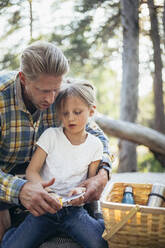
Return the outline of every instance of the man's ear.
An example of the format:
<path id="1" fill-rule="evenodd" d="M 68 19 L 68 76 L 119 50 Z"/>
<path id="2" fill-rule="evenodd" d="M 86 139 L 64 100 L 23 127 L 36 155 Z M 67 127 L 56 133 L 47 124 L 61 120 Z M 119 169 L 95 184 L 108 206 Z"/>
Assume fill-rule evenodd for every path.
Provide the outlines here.
<path id="1" fill-rule="evenodd" d="M 25 86 L 26 82 L 26 80 L 25 76 L 23 72 L 19 72 L 19 78 L 22 85 Z"/>
<path id="2" fill-rule="evenodd" d="M 93 115 L 95 112 L 96 106 L 94 104 L 90 109 L 90 116 L 94 116 Z"/>

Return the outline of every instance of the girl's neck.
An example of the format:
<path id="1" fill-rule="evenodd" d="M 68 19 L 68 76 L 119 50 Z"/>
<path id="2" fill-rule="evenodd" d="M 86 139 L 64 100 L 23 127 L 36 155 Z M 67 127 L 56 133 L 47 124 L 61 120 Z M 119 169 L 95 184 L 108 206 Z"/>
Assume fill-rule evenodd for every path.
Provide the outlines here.
<path id="1" fill-rule="evenodd" d="M 68 133 L 65 129 L 64 127 L 63 130 L 63 131 L 65 135 L 72 145 L 79 145 L 85 142 L 88 135 L 86 131 L 85 130 L 79 133 L 73 134 Z"/>

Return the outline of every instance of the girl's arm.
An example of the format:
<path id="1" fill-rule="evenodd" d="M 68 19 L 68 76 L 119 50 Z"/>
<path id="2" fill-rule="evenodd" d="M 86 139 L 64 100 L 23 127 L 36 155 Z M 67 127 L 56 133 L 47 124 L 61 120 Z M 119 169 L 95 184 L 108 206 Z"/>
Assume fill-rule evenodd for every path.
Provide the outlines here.
<path id="1" fill-rule="evenodd" d="M 44 164 L 45 160 L 47 156 L 47 154 L 42 148 L 38 146 L 33 156 L 32 157 L 31 161 L 26 170 L 26 177 L 29 181 L 37 183 L 35 182 L 43 182 L 43 181 L 40 175 L 40 171 Z"/>
<path id="2" fill-rule="evenodd" d="M 48 186 L 52 185 L 54 183 L 55 179 L 53 179 L 48 182 L 46 182 L 42 179 L 40 175 L 40 171 L 43 166 L 47 156 L 47 154 L 42 148 L 38 146 L 33 156 L 32 157 L 31 161 L 26 170 L 26 177 L 31 183 L 40 184 L 44 190 L 45 190 L 49 193 L 49 188 Z M 58 211 L 62 207 L 58 197 L 56 194 L 50 194 L 48 197 L 48 194 L 44 196 L 48 204 L 50 200 L 51 202 L 48 206 L 47 211 L 44 212 L 47 212 L 52 213 L 52 214 Z M 54 205 L 55 211 L 50 210 L 50 206 L 51 208 L 54 202 Z M 43 202 L 43 200 L 40 205 L 40 208 L 43 209 L 45 208 L 42 206 Z M 46 183 L 47 183 L 47 187 L 44 187 L 42 186 Z M 42 195 L 45 194 L 45 193 L 46 192 L 42 192 Z M 42 213 L 43 211 L 42 210 L 40 216 Z M 37 214 L 36 216 L 38 216 Z M 32 213 L 33 215 L 33 212 Z"/>
<path id="3" fill-rule="evenodd" d="M 96 160 L 98 161 L 91 162 L 89 166 L 88 172 L 88 176 L 86 177 L 90 178 L 96 176 L 96 173 L 101 160 Z M 86 187 L 83 187 L 79 186 L 70 191 L 69 196 L 76 195 L 74 194 L 79 194 L 86 191 Z M 78 206 L 82 204 L 83 202 L 84 204 L 84 196 L 81 197 L 71 201 L 71 204 L 74 206 Z"/>
<path id="4" fill-rule="evenodd" d="M 96 160 L 98 161 L 91 162 L 89 166 L 88 173 L 88 178 L 95 176 L 97 174 L 99 163 L 100 165 L 101 160 Z"/>

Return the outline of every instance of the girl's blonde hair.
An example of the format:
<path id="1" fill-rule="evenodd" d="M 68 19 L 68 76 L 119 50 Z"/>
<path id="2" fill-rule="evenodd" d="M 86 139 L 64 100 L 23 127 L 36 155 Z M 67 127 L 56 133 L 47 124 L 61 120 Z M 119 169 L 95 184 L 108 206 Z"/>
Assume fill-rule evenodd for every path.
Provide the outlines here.
<path id="1" fill-rule="evenodd" d="M 63 84 L 57 97 L 55 103 L 56 110 L 58 115 L 60 115 L 62 106 L 65 104 L 67 98 L 71 96 L 75 96 L 82 99 L 87 106 L 90 107 L 95 106 L 96 102 L 95 89 L 93 85 L 87 81 L 83 80 L 67 79 Z"/>
<path id="2" fill-rule="evenodd" d="M 69 68 L 68 61 L 60 49 L 53 44 L 52 43 L 37 41 L 32 44 L 26 48 L 23 52 L 21 56 L 20 66 L 20 70 L 24 73 L 27 78 L 31 80 L 36 80 L 39 76 L 41 74 L 47 74 L 57 76 L 61 76 L 68 72 Z"/>

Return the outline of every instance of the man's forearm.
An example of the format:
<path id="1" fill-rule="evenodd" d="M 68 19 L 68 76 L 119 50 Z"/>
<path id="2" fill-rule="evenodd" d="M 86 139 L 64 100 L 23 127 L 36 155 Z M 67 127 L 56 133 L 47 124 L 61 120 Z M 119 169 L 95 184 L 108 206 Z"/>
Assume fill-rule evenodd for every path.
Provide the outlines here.
<path id="1" fill-rule="evenodd" d="M 108 171 L 103 168 L 101 168 L 98 172 L 97 176 L 101 177 L 100 178 L 101 183 L 105 188 L 105 186 L 108 181 L 109 179 L 110 181 L 110 174 L 109 174 L 106 172 Z"/>
<path id="2" fill-rule="evenodd" d="M 34 171 L 35 170 L 30 170 L 28 167 L 26 171 L 26 176 L 27 180 L 33 182 L 34 183 L 41 182 L 42 184 L 43 180 L 38 172 Z"/>
<path id="3" fill-rule="evenodd" d="M 10 203 L 19 204 L 19 199 L 18 199 L 20 191 L 22 187 L 26 182 L 26 180 L 18 178 L 18 177 L 10 175 L 5 173 L 1 170 L 0 171 L 0 200 Z"/>
<path id="4" fill-rule="evenodd" d="M 107 171 L 103 169 L 100 169 L 96 176 L 89 178 L 82 183 L 81 184 L 80 186 L 86 188 L 86 192 L 84 196 L 84 201 L 85 203 L 97 200 L 99 200 L 102 193 L 107 182 L 108 182 L 108 178 Z"/>

